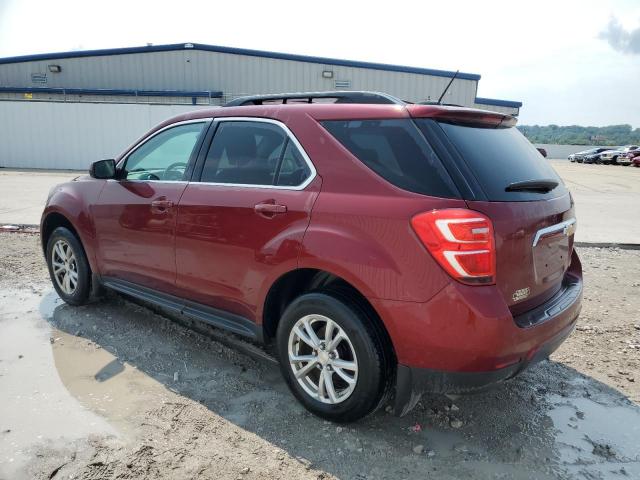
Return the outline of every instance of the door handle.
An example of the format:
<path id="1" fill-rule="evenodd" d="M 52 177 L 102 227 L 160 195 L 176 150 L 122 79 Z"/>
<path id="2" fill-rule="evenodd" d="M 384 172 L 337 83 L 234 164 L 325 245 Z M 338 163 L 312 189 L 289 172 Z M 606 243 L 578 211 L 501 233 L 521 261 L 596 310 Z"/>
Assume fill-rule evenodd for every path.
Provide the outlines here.
<path id="1" fill-rule="evenodd" d="M 151 207 L 153 211 L 160 213 L 164 213 L 174 205 L 172 201 L 168 200 L 160 199 L 159 200 L 155 200 L 151 202 Z"/>
<path id="2" fill-rule="evenodd" d="M 256 213 L 266 216 L 270 217 L 279 214 L 287 213 L 287 209 L 286 205 L 277 204 L 273 203 L 264 202 L 255 205 L 254 209 Z"/>

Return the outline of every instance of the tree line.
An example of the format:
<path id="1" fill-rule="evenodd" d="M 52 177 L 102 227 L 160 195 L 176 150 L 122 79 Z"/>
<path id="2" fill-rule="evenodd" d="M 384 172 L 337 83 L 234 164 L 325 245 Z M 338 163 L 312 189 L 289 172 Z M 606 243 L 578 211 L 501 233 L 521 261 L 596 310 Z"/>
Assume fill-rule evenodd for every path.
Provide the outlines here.
<path id="1" fill-rule="evenodd" d="M 631 125 L 625 124 L 600 127 L 586 127 L 574 125 L 568 126 L 552 125 L 543 126 L 539 125 L 522 125 L 517 127 L 532 143 L 557 144 L 590 145 L 607 145 L 615 146 L 631 144 L 640 144 L 640 128 L 633 129 Z"/>

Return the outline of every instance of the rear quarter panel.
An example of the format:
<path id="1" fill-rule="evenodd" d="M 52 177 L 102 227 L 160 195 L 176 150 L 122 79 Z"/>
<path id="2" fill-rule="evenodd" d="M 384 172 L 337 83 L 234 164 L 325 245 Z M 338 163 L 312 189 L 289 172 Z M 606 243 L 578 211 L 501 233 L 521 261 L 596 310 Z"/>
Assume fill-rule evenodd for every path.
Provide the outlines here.
<path id="1" fill-rule="evenodd" d="M 298 267 L 325 270 L 346 280 L 367 297 L 422 302 L 432 297 L 451 280 L 433 259 L 414 233 L 409 221 L 415 214 L 435 208 L 465 208 L 463 200 L 437 198 L 408 192 L 396 187 L 377 175 L 347 150 L 314 119 L 308 117 L 292 124 L 292 128 L 307 150 L 322 178 L 322 189 L 314 205 L 309 226 L 305 235 Z"/>

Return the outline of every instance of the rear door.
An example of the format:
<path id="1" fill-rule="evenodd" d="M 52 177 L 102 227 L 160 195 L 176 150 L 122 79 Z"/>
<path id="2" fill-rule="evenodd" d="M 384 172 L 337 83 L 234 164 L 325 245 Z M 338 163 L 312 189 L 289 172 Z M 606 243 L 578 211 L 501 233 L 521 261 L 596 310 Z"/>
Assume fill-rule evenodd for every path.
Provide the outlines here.
<path id="1" fill-rule="evenodd" d="M 513 313 L 518 314 L 544 302 L 560 289 L 564 275 L 571 262 L 575 224 L 575 215 L 571 196 L 560 178 L 548 162 L 515 127 L 500 128 L 449 123 L 420 118 L 417 123 L 426 135 L 440 147 L 441 157 L 446 157 L 449 169 L 457 171 L 453 174 L 467 183 L 465 198 L 469 207 L 485 214 L 493 221 L 496 236 L 497 284 Z"/>
<path id="2" fill-rule="evenodd" d="M 190 182 L 183 194 L 179 205 L 176 242 L 177 286 L 183 291 L 180 296 L 254 321 L 258 301 L 265 285 L 269 285 L 278 274 L 296 267 L 303 235 L 309 223 L 312 205 L 319 191 L 320 181 L 311 162 L 299 143 L 282 123 L 267 119 L 217 119 L 213 140 L 196 173 L 196 178 Z"/>

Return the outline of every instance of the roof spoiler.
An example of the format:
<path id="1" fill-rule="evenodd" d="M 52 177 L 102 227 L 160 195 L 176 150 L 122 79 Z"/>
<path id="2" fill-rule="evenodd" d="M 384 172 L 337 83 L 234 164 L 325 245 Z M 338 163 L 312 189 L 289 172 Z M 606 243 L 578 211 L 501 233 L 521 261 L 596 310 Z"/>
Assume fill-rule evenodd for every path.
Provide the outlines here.
<path id="1" fill-rule="evenodd" d="M 517 122 L 517 118 L 513 116 L 506 114 L 485 110 L 462 107 L 427 105 L 407 105 L 406 107 L 411 117 L 416 118 L 431 118 L 439 121 L 469 126 L 473 126 L 487 128 L 507 128 L 515 126 Z"/>

